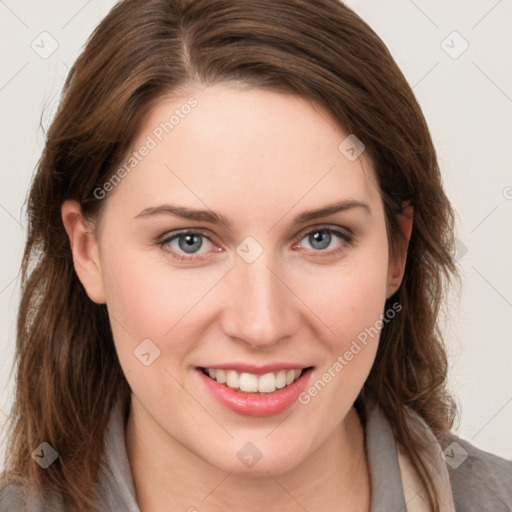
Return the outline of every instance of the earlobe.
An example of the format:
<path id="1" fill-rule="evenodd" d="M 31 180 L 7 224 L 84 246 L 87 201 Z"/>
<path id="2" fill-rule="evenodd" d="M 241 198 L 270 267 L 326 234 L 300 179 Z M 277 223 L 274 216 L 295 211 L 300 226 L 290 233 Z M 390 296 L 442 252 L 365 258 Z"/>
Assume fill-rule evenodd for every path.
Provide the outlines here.
<path id="1" fill-rule="evenodd" d="M 400 240 L 396 251 L 389 264 L 387 290 L 387 298 L 391 297 L 398 289 L 403 279 L 407 257 L 407 252 L 412 232 L 413 222 L 413 206 L 406 202 L 402 203 L 402 210 L 397 216 L 397 220 L 403 235 Z"/>
<path id="2" fill-rule="evenodd" d="M 62 220 L 69 240 L 75 270 L 90 299 L 99 304 L 105 303 L 105 296 L 99 256 L 98 245 L 90 226 L 83 217 L 80 204 L 76 201 L 72 200 L 67 200 L 62 204 L 61 211 Z"/>

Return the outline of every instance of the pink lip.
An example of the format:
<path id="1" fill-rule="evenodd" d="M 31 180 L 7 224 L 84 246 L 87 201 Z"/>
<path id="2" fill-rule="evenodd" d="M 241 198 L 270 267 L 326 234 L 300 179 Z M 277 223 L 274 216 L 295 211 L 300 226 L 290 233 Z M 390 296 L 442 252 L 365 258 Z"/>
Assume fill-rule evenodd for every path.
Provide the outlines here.
<path id="1" fill-rule="evenodd" d="M 232 389 L 223 384 L 220 384 L 207 376 L 198 368 L 197 372 L 200 378 L 210 393 L 224 406 L 234 412 L 241 415 L 257 417 L 265 417 L 281 413 L 293 404 L 306 387 L 312 370 L 312 367 L 305 370 L 295 382 L 285 388 L 279 389 L 272 393 L 265 394 L 255 393 L 246 393 Z M 271 366 L 258 368 L 262 374 L 272 372 Z M 214 368 L 225 369 L 235 369 L 235 365 L 232 367 L 222 365 Z M 289 366 L 288 369 L 299 368 L 302 366 Z M 236 369 L 238 370 L 244 365 L 236 365 Z M 253 366 L 250 373 L 256 373 Z M 281 365 L 278 369 L 285 369 Z"/>

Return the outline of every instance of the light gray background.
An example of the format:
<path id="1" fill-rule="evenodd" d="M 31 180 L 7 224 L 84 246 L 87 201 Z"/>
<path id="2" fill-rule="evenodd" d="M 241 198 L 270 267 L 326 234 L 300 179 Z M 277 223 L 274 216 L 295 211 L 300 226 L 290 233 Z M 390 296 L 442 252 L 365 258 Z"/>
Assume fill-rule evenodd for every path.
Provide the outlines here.
<path id="1" fill-rule="evenodd" d="M 438 152 L 447 191 L 458 216 L 458 257 L 464 281 L 461 295 L 453 293 L 447 305 L 445 332 L 450 355 L 450 386 L 460 406 L 461 413 L 457 433 L 484 449 L 512 459 L 512 344 L 512 236 L 512 158 L 510 148 L 512 141 L 512 0 L 474 0 L 470 1 L 448 0 L 349 0 L 348 4 L 368 22 L 386 43 L 412 86 L 428 121 Z M 22 209 L 32 174 L 43 145 L 44 137 L 39 125 L 48 126 L 66 74 L 92 30 L 114 4 L 113 0 L 0 0 L 0 104 L 1 108 L 0 271 L 0 428 L 5 422 L 12 399 L 13 381 L 9 377 L 15 345 L 15 319 L 19 295 L 19 267 L 24 241 L 25 218 Z M 57 50 L 45 59 L 39 55 L 51 50 L 52 38 L 59 44 Z M 468 43 L 467 51 L 458 55 Z"/>

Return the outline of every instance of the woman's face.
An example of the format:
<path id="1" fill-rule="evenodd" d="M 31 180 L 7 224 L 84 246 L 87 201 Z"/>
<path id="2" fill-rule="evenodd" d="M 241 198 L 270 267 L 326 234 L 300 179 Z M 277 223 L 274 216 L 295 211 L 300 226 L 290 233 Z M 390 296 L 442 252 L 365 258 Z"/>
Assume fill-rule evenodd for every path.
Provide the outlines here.
<path id="1" fill-rule="evenodd" d="M 359 146 L 351 147 L 342 131 L 323 109 L 295 96 L 219 85 L 159 103 L 148 117 L 133 146 L 132 160 L 104 188 L 110 190 L 91 254 L 98 271 L 91 271 L 86 286 L 92 299 L 107 304 L 119 360 L 133 392 L 132 411 L 147 428 L 147 432 L 180 446 L 225 471 L 275 474 L 293 468 L 343 428 L 345 418 L 362 387 L 374 360 L 385 301 L 398 287 L 400 270 L 388 260 L 388 247 L 383 206 L 372 171 Z M 337 211 L 310 214 L 338 204 Z M 205 375 L 209 368 L 215 379 Z"/>

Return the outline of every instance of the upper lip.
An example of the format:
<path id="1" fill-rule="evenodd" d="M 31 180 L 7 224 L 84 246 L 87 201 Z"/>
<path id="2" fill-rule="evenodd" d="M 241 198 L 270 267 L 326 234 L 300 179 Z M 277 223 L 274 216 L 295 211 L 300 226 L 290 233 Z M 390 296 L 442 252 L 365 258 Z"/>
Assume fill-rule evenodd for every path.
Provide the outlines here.
<path id="1" fill-rule="evenodd" d="M 241 373 L 249 373 L 257 375 L 262 375 L 280 370 L 299 369 L 303 370 L 310 367 L 312 365 L 306 365 L 299 363 L 280 362 L 264 365 L 256 365 L 242 362 L 240 363 L 224 363 L 201 366 L 200 368 L 220 369 L 227 370 L 234 370 Z"/>

